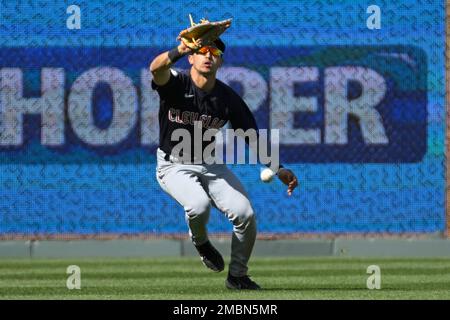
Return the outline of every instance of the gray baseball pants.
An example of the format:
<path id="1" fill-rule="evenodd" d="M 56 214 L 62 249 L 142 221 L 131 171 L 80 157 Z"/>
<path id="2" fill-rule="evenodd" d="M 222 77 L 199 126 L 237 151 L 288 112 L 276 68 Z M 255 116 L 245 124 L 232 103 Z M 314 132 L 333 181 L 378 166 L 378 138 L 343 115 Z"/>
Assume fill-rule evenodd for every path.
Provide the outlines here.
<path id="1" fill-rule="evenodd" d="M 242 276 L 247 274 L 247 266 L 256 238 L 256 222 L 255 215 L 247 194 L 237 177 L 229 170 L 225 164 L 182 164 L 173 159 L 169 161 L 164 159 L 165 153 L 158 148 L 157 153 L 157 168 L 156 172 L 157 180 L 163 190 L 178 202 L 184 208 L 186 221 L 189 227 L 189 234 L 194 245 L 200 245 L 208 241 L 207 226 L 211 204 L 226 215 L 233 225 L 231 252 L 231 259 L 228 271 L 234 276 Z"/>

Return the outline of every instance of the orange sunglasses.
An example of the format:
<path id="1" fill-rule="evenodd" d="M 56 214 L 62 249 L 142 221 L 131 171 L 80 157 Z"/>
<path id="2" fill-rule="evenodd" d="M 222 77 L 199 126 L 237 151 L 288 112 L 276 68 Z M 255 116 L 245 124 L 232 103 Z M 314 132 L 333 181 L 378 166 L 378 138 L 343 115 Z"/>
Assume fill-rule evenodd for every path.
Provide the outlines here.
<path id="1" fill-rule="evenodd" d="M 211 54 L 217 57 L 222 55 L 224 53 L 221 50 L 215 47 L 209 46 L 205 46 L 201 48 L 197 51 L 197 52 L 201 54 L 205 54 L 209 51 Z"/>

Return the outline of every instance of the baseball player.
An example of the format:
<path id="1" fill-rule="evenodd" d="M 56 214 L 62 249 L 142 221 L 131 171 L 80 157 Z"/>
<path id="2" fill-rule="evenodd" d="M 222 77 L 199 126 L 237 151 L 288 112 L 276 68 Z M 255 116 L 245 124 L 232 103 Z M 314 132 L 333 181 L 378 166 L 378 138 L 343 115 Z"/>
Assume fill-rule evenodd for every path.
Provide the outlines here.
<path id="1" fill-rule="evenodd" d="M 223 212 L 233 225 L 231 256 L 228 275 L 225 284 L 228 289 L 240 289 L 257 290 L 262 288 L 249 278 L 247 265 L 256 239 L 256 225 L 255 214 L 246 191 L 236 176 L 223 164 L 215 163 L 211 164 L 182 161 L 171 153 L 178 141 L 172 141 L 171 136 L 175 129 L 183 128 L 193 134 L 195 120 L 204 119 L 202 131 L 210 127 L 222 127 L 229 121 L 234 129 L 257 129 L 256 121 L 248 107 L 241 97 L 228 86 L 216 78 L 216 73 L 223 61 L 222 56 L 225 50 L 225 44 L 218 38 L 204 47 L 200 38 L 193 49 L 182 40 L 178 46 L 171 50 L 160 54 L 149 64 L 152 77 L 152 88 L 158 92 L 160 99 L 159 119 L 160 135 L 159 147 L 157 151 L 157 169 L 156 176 L 161 188 L 179 203 L 183 207 L 191 239 L 197 250 L 204 265 L 216 272 L 224 271 L 224 261 L 221 255 L 212 245 L 208 239 L 207 226 L 211 205 Z M 281 166 L 277 172 L 279 179 L 288 186 L 287 192 L 290 196 L 297 185 L 297 179 L 293 172 Z M 191 67 L 187 73 L 174 70 L 170 67 L 183 56 L 187 56 Z"/>

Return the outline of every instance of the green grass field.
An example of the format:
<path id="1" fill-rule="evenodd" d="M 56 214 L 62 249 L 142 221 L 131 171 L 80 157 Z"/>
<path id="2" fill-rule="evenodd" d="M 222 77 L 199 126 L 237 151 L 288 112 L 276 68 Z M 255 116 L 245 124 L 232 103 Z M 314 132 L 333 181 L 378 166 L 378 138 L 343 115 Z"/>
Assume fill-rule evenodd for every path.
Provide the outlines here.
<path id="1" fill-rule="evenodd" d="M 419 259 L 351 258 L 252 258 L 250 265 L 250 275 L 265 289 L 257 292 L 244 292 L 230 291 L 223 286 L 226 272 L 214 273 L 205 268 L 198 258 L 184 258 L 136 259 L 81 259 L 59 260 L 50 259 L 16 260 L 4 259 L 0 260 L 0 299 L 191 299 L 283 299 L 287 300 L 298 299 L 450 299 L 450 258 Z M 66 267 L 73 264 L 81 267 L 81 290 L 68 290 L 66 286 Z M 370 275 L 366 273 L 367 267 L 374 264 L 381 268 L 381 290 L 369 290 L 366 286 L 367 279 Z"/>

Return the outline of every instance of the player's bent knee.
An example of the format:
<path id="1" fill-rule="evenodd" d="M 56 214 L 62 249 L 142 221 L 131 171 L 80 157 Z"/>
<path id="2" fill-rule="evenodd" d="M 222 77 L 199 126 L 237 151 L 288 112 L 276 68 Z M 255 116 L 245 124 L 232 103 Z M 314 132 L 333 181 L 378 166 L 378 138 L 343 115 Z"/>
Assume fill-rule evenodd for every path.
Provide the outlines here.
<path id="1" fill-rule="evenodd" d="M 246 202 L 234 208 L 232 221 L 234 225 L 246 225 L 251 222 L 255 221 L 255 214 L 250 202 Z"/>
<path id="2" fill-rule="evenodd" d="M 190 220 L 194 219 L 199 217 L 208 215 L 211 207 L 209 199 L 202 199 L 192 204 L 186 205 L 184 207 L 186 214 L 187 218 Z"/>
<path id="3" fill-rule="evenodd" d="M 248 213 L 248 214 L 245 215 L 244 219 L 247 224 L 254 224 L 256 220 L 256 216 L 252 208 Z"/>

